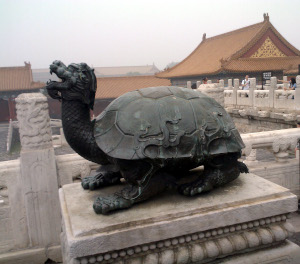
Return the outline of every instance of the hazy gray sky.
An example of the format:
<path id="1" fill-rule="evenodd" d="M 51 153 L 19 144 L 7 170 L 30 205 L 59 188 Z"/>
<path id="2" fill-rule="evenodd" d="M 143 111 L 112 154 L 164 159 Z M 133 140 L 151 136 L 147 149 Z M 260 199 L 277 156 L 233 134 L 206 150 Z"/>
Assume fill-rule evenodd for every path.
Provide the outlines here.
<path id="1" fill-rule="evenodd" d="M 263 13 L 268 12 L 270 17 L 270 21 L 287 40 L 298 49 L 300 49 L 300 36 L 299 32 L 300 18 L 300 0 L 249 0 L 245 1 L 229 0 L 220 1 L 164 0 L 139 1 L 127 0 L 25 0 L 0 0 L 0 30 L 1 34 L 0 49 L 0 67 L 24 65 L 23 61 L 30 61 L 33 68 L 46 68 L 53 60 L 58 59 L 68 64 L 72 62 L 84 62 L 93 66 L 128 66 L 143 65 L 155 63 L 158 68 L 162 69 L 169 63 L 173 61 L 181 61 L 192 52 L 201 41 L 204 31 L 209 37 L 263 21 Z"/>

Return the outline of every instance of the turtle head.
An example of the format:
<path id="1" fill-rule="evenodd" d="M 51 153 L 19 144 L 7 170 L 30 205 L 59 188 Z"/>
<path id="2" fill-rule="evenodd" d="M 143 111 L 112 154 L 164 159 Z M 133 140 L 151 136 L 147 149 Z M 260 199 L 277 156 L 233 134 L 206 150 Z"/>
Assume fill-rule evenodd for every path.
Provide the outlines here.
<path id="1" fill-rule="evenodd" d="M 51 81 L 47 82 L 47 86 L 46 86 L 49 96 L 55 99 L 70 100 L 74 100 L 83 102 L 84 104 L 88 104 L 91 109 L 93 109 L 96 90 L 97 89 L 96 78 L 93 70 L 85 63 L 75 64 L 74 62 L 67 67 L 65 64 L 58 60 L 55 60 L 50 66 L 50 74 L 56 74 L 58 78 L 60 78 L 62 82 Z"/>

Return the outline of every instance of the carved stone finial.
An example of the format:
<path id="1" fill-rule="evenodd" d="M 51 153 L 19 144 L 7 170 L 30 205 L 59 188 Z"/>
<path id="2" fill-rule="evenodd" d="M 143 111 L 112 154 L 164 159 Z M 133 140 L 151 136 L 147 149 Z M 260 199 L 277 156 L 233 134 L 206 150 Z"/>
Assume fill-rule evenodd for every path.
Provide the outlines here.
<path id="1" fill-rule="evenodd" d="M 202 39 L 202 41 L 205 41 L 206 39 L 206 33 L 204 33 Z"/>

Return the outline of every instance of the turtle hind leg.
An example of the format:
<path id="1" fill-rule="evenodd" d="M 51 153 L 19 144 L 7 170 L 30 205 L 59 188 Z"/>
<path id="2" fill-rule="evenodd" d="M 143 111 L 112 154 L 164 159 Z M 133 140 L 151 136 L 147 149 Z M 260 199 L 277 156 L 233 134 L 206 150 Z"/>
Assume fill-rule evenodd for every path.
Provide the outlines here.
<path id="1" fill-rule="evenodd" d="M 99 188 L 116 184 L 120 183 L 120 179 L 122 178 L 121 174 L 117 166 L 109 164 L 110 165 L 106 165 L 100 166 L 94 174 L 86 177 L 82 179 L 82 187 L 85 189 L 94 190 Z"/>
<path id="2" fill-rule="evenodd" d="M 213 189 L 224 185 L 234 180 L 242 173 L 248 173 L 248 169 L 246 165 L 240 162 L 232 155 L 225 155 L 227 156 L 218 157 L 215 164 L 213 162 L 208 165 L 204 165 L 204 174 L 195 181 L 191 183 L 184 184 L 179 187 L 179 192 L 185 195 L 189 196 L 193 196 L 200 193 L 207 192 Z M 222 158 L 223 164 L 218 163 Z"/>

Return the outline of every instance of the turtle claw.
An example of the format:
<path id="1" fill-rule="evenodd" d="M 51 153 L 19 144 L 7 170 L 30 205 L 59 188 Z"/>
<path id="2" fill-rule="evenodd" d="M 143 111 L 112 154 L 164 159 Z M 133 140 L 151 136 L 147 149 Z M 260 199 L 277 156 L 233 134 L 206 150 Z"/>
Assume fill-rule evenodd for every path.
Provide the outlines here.
<path id="1" fill-rule="evenodd" d="M 111 211 L 128 208 L 134 203 L 130 200 L 126 199 L 121 196 L 117 194 L 113 194 L 105 197 L 97 197 L 93 205 L 93 206 L 95 213 L 100 214 L 107 214 Z"/>
<path id="2" fill-rule="evenodd" d="M 184 184 L 179 187 L 179 192 L 184 195 L 187 196 L 194 196 L 203 192 L 206 192 L 211 190 L 212 188 L 212 186 L 208 181 L 204 181 L 200 180 L 202 181 L 191 182 L 193 183 Z"/>
<path id="3" fill-rule="evenodd" d="M 85 189 L 94 190 L 98 188 L 115 184 L 118 184 L 120 181 L 120 175 L 119 173 L 111 172 L 100 172 L 93 176 L 89 176 L 82 179 L 82 184 L 81 182 L 83 189 Z"/>
<path id="4" fill-rule="evenodd" d="M 84 189 L 88 189 L 93 190 L 99 187 L 100 187 L 103 182 L 103 180 L 98 176 L 99 177 L 93 176 L 89 176 L 85 178 L 82 181 L 82 186 Z"/>

